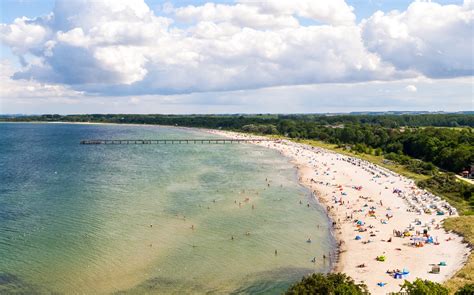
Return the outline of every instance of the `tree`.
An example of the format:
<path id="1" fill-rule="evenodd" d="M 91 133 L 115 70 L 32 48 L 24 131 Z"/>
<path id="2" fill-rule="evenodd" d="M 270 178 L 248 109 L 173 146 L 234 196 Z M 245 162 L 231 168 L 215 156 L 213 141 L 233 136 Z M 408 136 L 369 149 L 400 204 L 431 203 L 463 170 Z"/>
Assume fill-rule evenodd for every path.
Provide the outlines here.
<path id="1" fill-rule="evenodd" d="M 345 143 L 353 143 L 356 137 L 356 135 L 352 126 L 346 126 L 343 128 L 338 130 L 338 136 L 341 141 Z"/>
<path id="2" fill-rule="evenodd" d="M 470 295 L 474 294 L 474 284 L 467 284 L 465 285 L 457 291 L 456 291 L 455 295 Z"/>
<path id="3" fill-rule="evenodd" d="M 389 144 L 386 146 L 386 151 L 390 153 L 393 153 L 402 154 L 403 148 L 403 147 L 402 143 L 398 142 L 394 142 Z"/>
<path id="4" fill-rule="evenodd" d="M 369 294 L 366 284 L 356 284 L 352 278 L 342 273 L 333 273 L 325 275 L 318 273 L 305 277 L 299 282 L 293 285 L 287 290 L 286 294 L 291 295 L 303 294 L 308 295 L 312 294 L 331 295 L 362 295 Z"/>
<path id="5" fill-rule="evenodd" d="M 400 292 L 405 292 L 409 295 L 448 295 L 449 293 L 448 289 L 438 283 L 427 280 L 422 280 L 418 278 L 415 281 L 411 282 L 405 280 L 405 281 L 401 288 Z"/>
<path id="6" fill-rule="evenodd" d="M 375 155 L 378 156 L 382 155 L 382 150 L 380 148 L 376 148 L 378 149 L 375 149 Z"/>

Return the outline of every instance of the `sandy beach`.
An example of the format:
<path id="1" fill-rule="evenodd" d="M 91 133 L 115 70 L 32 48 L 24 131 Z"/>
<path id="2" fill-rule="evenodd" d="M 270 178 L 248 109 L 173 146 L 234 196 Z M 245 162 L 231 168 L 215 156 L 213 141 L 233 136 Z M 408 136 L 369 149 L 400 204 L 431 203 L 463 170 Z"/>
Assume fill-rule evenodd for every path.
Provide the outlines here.
<path id="1" fill-rule="evenodd" d="M 340 247 L 331 255 L 332 262 L 336 261 L 334 271 L 347 273 L 358 282 L 364 282 L 372 294 L 382 294 L 399 291 L 404 279 L 411 280 L 418 278 L 439 282 L 445 281 L 464 265 L 470 250 L 459 235 L 446 232 L 442 227 L 442 220 L 457 215 L 456 209 L 438 197 L 418 188 L 413 181 L 386 169 L 365 161 L 339 154 L 323 149 L 283 140 L 277 142 L 256 142 L 255 144 L 276 150 L 291 160 L 298 170 L 300 182 L 312 191 L 333 221 L 333 231 Z M 250 135 L 231 132 L 213 130 L 208 132 L 234 138 L 250 138 Z"/>

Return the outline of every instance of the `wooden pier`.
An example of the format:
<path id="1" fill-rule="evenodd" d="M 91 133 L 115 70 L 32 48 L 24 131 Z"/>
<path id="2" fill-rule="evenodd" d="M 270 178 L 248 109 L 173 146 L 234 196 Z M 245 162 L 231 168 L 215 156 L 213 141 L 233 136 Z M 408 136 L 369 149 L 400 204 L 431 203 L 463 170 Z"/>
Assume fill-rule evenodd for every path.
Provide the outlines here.
<path id="1" fill-rule="evenodd" d="M 261 142 L 276 141 L 276 139 L 95 139 L 91 140 L 84 140 L 80 141 L 80 144 L 87 145 L 99 145 L 103 144 L 107 145 L 111 144 L 115 145 L 122 144 L 225 144 L 242 143 Z"/>

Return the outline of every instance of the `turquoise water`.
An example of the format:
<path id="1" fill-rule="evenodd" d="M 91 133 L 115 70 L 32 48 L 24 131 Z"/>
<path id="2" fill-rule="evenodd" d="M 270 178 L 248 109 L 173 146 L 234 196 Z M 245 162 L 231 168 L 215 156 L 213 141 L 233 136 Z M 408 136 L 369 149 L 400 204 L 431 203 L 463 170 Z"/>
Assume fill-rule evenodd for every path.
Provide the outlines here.
<path id="1" fill-rule="evenodd" d="M 163 293 L 279 293 L 307 273 L 328 270 L 329 265 L 320 258 L 334 247 L 325 215 L 306 189 L 298 184 L 296 172 L 288 160 L 274 151 L 248 144 L 204 145 L 106 145 L 92 146 L 78 145 L 81 139 L 105 138 L 150 139 L 216 137 L 199 131 L 149 126 L 0 123 L 0 293 L 18 292 L 31 293 Z M 316 264 L 310 261 L 317 256 Z M 313 243 L 306 243 L 309 236 Z"/>

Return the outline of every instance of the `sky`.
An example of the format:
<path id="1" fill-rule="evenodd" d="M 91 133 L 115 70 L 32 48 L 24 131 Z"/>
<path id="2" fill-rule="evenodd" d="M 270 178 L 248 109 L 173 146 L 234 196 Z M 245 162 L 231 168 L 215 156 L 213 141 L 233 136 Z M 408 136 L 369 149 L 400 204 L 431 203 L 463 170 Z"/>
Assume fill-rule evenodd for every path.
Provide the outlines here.
<path id="1" fill-rule="evenodd" d="M 309 113 L 367 111 L 474 111 L 474 105 L 474 39 L 474 0 L 420 1 L 394 0 L 264 0 L 214 1 L 108 0 L 0 0 L 0 114 L 157 113 Z"/>

